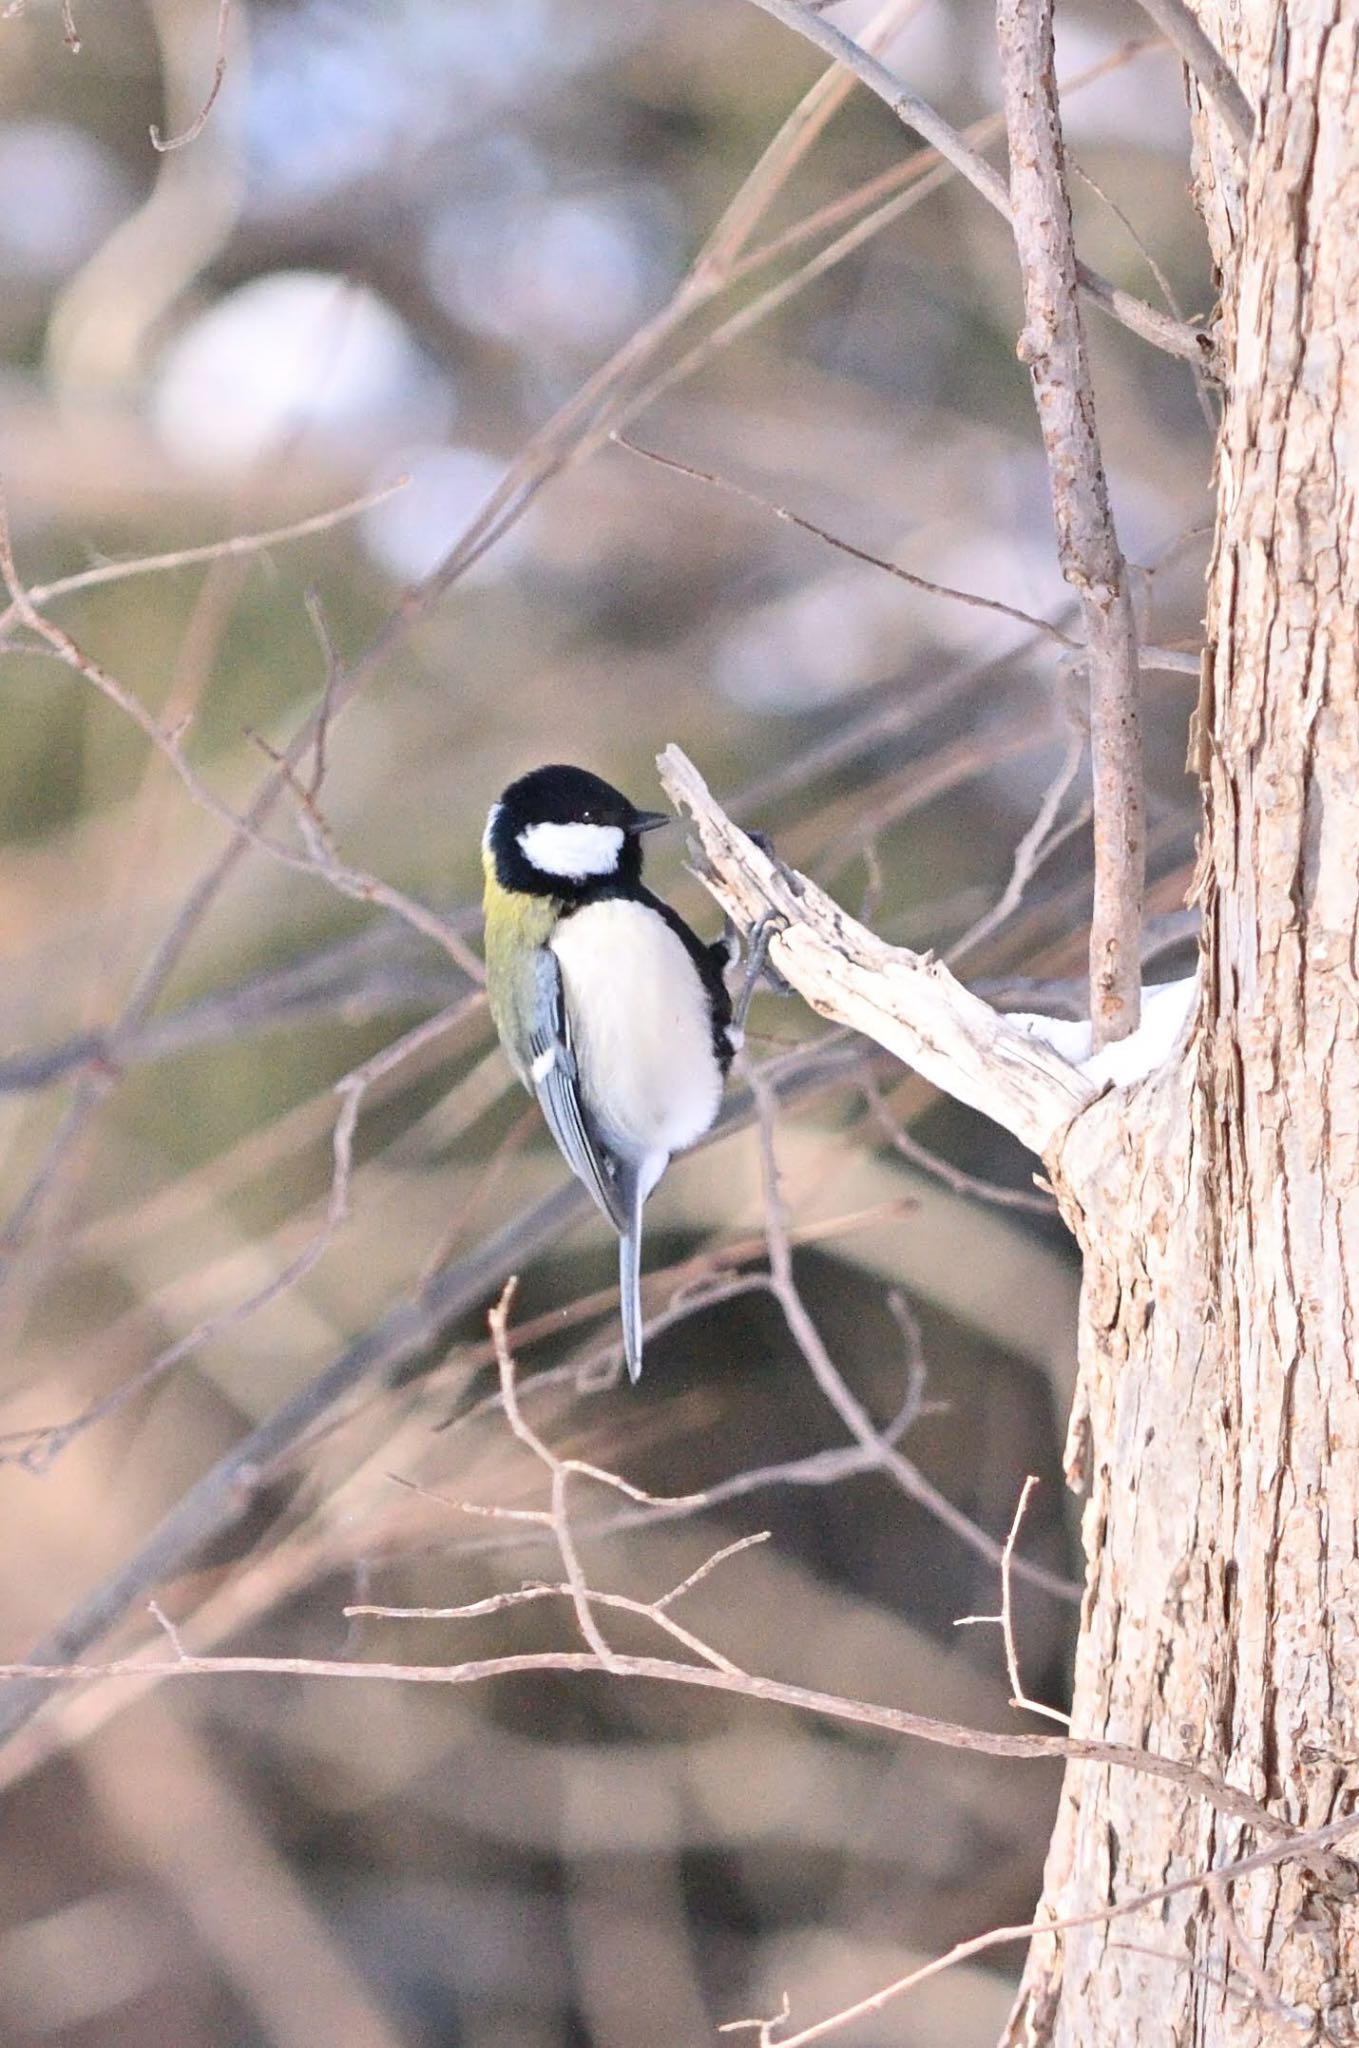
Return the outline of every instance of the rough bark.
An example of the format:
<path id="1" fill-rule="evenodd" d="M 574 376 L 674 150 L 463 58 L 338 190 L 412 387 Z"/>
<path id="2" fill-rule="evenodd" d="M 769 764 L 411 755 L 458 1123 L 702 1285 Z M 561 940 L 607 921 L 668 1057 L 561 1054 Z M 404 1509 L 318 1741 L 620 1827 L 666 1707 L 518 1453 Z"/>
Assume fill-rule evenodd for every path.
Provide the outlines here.
<path id="1" fill-rule="evenodd" d="M 1190 1047 L 1169 1073 L 1081 1112 L 1048 1161 L 1085 1253 L 1080 1396 L 1070 1446 L 1083 1485 L 1088 1575 L 1072 1729 L 1194 1760 L 1305 1827 L 1349 1811 L 1359 1788 L 1359 1046 L 1359 697 L 1355 640 L 1359 601 L 1359 16 L 1341 0 L 1230 0 L 1202 17 L 1260 113 L 1248 170 L 1210 118 L 1199 137 L 1198 182 L 1223 279 L 1226 397 L 1197 763 L 1204 783 L 1204 984 Z M 1006 2042 L 1089 2048 L 1359 2041 L 1359 1885 L 1346 1867 L 1294 1862 L 1238 1882 L 1227 1900 L 1192 1891 L 1125 1921 L 1037 1941 Z M 1054 1917 L 1113 1902 L 1256 1846 L 1249 1831 L 1170 1791 L 1072 1765 L 1049 1857 L 1043 1903 Z"/>

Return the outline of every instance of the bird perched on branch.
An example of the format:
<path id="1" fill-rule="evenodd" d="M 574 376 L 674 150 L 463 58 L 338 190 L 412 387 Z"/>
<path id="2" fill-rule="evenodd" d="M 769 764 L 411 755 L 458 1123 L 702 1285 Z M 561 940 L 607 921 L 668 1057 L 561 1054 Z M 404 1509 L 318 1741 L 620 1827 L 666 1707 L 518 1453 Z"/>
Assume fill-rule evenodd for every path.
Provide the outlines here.
<path id="1" fill-rule="evenodd" d="M 520 1081 L 537 1097 L 557 1146 L 620 1236 L 620 1280 L 625 1357 L 634 1383 L 641 1372 L 640 1244 L 642 1208 L 674 1153 L 693 1145 L 714 1123 L 739 1034 L 724 976 L 734 951 L 727 939 L 707 944 L 642 883 L 642 836 L 671 821 L 665 813 L 641 811 L 606 781 L 578 767 L 550 764 L 514 781 L 490 809 L 483 841 L 487 991 L 501 1042 Z"/>

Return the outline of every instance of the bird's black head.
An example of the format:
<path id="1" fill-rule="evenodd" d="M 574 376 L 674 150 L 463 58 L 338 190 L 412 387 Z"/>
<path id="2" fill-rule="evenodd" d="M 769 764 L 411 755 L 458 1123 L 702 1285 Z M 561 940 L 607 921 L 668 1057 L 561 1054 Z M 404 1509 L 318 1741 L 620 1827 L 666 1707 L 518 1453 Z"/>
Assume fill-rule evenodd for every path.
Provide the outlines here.
<path id="1" fill-rule="evenodd" d="M 506 889 L 573 899 L 603 887 L 636 887 L 642 871 L 641 834 L 671 821 L 666 814 L 640 811 L 621 792 L 589 771 L 556 763 L 534 770 L 508 786 L 489 814 L 483 843 L 498 880 Z"/>

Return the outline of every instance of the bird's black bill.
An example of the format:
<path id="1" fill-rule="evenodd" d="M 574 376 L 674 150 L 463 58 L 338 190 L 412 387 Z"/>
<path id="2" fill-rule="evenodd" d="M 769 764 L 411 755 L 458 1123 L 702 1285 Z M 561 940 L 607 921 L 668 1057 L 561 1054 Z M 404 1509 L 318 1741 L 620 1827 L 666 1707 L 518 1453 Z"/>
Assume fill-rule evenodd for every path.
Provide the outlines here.
<path id="1" fill-rule="evenodd" d="M 636 833 L 646 833 L 670 824 L 675 821 L 669 813 L 644 811 L 635 813 L 628 827 L 629 831 Z"/>

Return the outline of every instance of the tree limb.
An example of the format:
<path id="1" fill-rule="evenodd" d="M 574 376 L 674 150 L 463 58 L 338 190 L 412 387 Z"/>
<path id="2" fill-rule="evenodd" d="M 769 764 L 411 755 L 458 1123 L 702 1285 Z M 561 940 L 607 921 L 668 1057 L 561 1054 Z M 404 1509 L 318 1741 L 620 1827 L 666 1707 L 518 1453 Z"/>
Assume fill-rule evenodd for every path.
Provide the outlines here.
<path id="1" fill-rule="evenodd" d="M 1145 805 L 1136 636 L 1127 569 L 1115 532 L 1099 444 L 1092 383 L 1077 293 L 1078 276 L 1055 77 L 1051 0 L 999 0 L 996 21 L 1009 140 L 1012 221 L 1022 270 L 1026 317 L 1017 352 L 1030 369 L 1048 467 L 1062 574 L 1079 595 L 1086 633 L 1094 794 L 1095 871 L 1090 944 L 1091 1014 L 1096 1051 L 1137 1029 L 1140 1003 L 1140 932 L 1145 876 Z"/>
<path id="2" fill-rule="evenodd" d="M 860 43 L 812 11 L 800 0 L 754 0 L 754 4 L 845 66 L 904 123 L 933 145 L 995 210 L 1008 220 L 1012 204 L 1003 179 L 938 113 Z M 1118 322 L 1165 352 L 1202 367 L 1209 345 L 1200 331 L 1163 313 L 1081 264 L 1078 268 L 1081 288 Z"/>
<path id="3" fill-rule="evenodd" d="M 985 1114 L 1041 1155 L 1100 1090 L 1068 1062 L 1012 1025 L 965 989 L 937 959 L 888 945 L 850 917 L 809 879 L 783 866 L 728 820 L 683 752 L 671 745 L 659 759 L 661 778 L 671 797 L 695 822 L 708 871 L 703 877 L 722 907 L 746 930 L 769 918 L 775 926 L 769 953 L 773 964 L 819 1014 L 859 1031 L 902 1059 L 943 1091 Z"/>
<path id="4" fill-rule="evenodd" d="M 1239 81 L 1184 0 L 1138 0 L 1145 13 L 1153 21 L 1193 75 L 1199 87 L 1227 129 L 1243 157 L 1248 155 L 1254 140 L 1254 118 Z"/>

